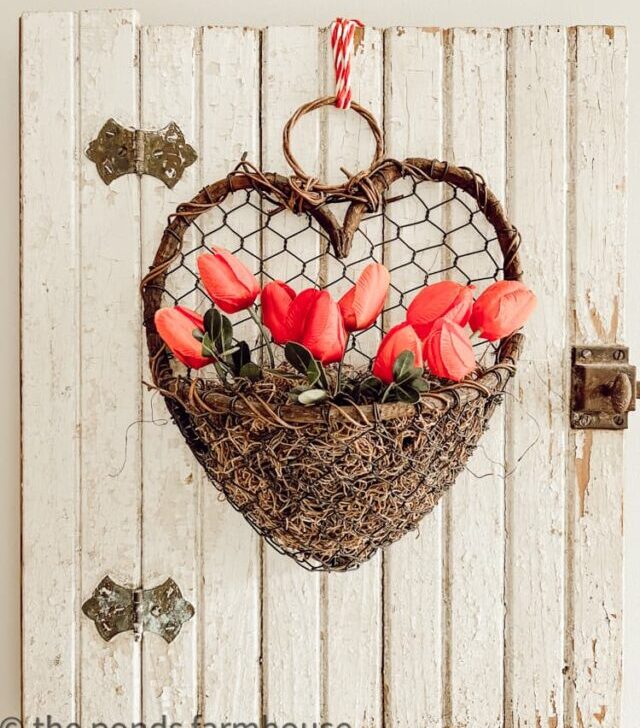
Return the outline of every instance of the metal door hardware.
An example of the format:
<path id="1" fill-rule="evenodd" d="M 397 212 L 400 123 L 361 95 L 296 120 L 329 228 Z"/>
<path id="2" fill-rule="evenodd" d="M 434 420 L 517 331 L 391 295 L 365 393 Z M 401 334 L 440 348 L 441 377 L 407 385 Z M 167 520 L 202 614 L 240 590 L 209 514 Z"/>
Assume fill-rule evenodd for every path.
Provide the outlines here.
<path id="1" fill-rule="evenodd" d="M 139 641 L 145 632 L 152 632 L 161 636 L 169 643 L 173 641 L 179 633 L 183 624 L 193 617 L 195 611 L 193 605 L 185 600 L 176 582 L 170 578 L 160 585 L 151 589 L 133 589 L 120 586 L 107 576 L 99 584 L 91 597 L 83 604 L 82 609 L 85 615 L 94 621 L 99 634 L 105 641 L 109 641 L 117 634 L 127 631 L 133 631 L 135 640 Z"/>
<path id="2" fill-rule="evenodd" d="M 109 119 L 103 126 L 98 135 L 89 145 L 86 151 L 86 156 L 95 163 L 100 176 L 107 185 L 120 176 L 131 173 L 151 175 L 163 181 L 171 189 L 177 184 L 186 168 L 195 162 L 197 155 L 195 151 L 185 140 L 184 134 L 176 123 L 172 122 L 162 129 L 155 131 L 146 131 L 123 127 L 113 119 Z"/>
<path id="3" fill-rule="evenodd" d="M 610 346 L 574 346 L 572 352 L 571 395 L 571 424 L 574 429 L 626 429 L 628 425 L 628 412 L 635 410 L 638 393 L 638 385 L 636 379 L 636 367 L 629 364 L 629 352 L 627 347 L 616 345 Z"/>

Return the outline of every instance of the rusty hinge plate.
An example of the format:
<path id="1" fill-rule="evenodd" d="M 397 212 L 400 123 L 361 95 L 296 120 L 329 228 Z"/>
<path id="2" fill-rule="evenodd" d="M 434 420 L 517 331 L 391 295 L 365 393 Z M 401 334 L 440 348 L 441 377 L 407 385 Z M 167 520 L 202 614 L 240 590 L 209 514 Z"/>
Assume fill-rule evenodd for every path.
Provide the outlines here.
<path id="1" fill-rule="evenodd" d="M 145 632 L 153 632 L 164 638 L 166 642 L 171 643 L 179 633 L 183 624 L 193 617 L 195 611 L 193 605 L 185 600 L 176 582 L 170 578 L 160 585 L 151 589 L 134 589 L 121 586 L 107 576 L 99 584 L 91 597 L 83 604 L 82 609 L 85 615 L 95 622 L 96 627 L 103 640 L 108 641 L 121 632 L 133 631 L 135 640 L 140 640 Z"/>
<path id="2" fill-rule="evenodd" d="M 636 367 L 629 364 L 629 352 L 627 347 L 616 345 L 610 346 L 574 346 L 572 350 L 571 394 L 571 426 L 575 429 L 626 429 L 628 425 L 628 412 L 635 410 L 637 393 Z"/>
<path id="3" fill-rule="evenodd" d="M 86 151 L 86 156 L 95 163 L 99 175 L 107 185 L 120 176 L 131 173 L 151 175 L 163 181 L 167 187 L 172 188 L 177 184 L 186 168 L 195 162 L 197 155 L 194 149 L 186 141 L 183 133 L 176 123 L 172 122 L 162 129 L 154 131 L 138 130 L 124 127 L 113 119 L 109 119 L 102 127 L 97 137 L 89 145 Z"/>

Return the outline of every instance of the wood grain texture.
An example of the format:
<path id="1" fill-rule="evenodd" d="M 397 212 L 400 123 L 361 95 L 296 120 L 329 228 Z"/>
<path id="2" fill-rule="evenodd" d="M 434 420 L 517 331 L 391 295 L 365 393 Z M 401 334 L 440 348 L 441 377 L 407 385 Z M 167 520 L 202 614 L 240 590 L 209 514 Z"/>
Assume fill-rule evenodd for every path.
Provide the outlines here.
<path id="1" fill-rule="evenodd" d="M 146 589 L 161 584 L 169 576 L 176 581 L 187 599 L 194 604 L 199 614 L 201 607 L 197 602 L 199 554 L 198 549 L 198 504 L 199 468 L 177 428 L 172 423 L 162 397 L 145 389 L 143 399 L 142 454 L 143 502 L 142 511 L 142 579 Z M 196 146 L 198 137 L 196 55 L 197 32 L 190 27 L 142 27 L 140 37 L 141 86 L 141 126 L 145 129 L 160 129 L 173 120 L 181 128 L 188 142 Z M 178 638 L 170 644 L 151 635 L 145 642 L 143 653 L 143 719 L 148 725 L 168 714 L 173 720 L 189 724 L 198 711 L 197 689 L 198 621 L 194 619 L 184 626 Z M 141 178 L 141 218 L 142 264 L 146 270 L 151 264 L 164 228 L 167 215 L 197 187 L 197 165 L 188 168 L 172 191 L 161 181 L 148 175 Z M 151 381 L 145 360 L 144 376 L 146 381 Z"/>
<path id="2" fill-rule="evenodd" d="M 81 294 L 80 352 L 81 368 L 81 552 L 83 600 L 89 597 L 102 578 L 108 573 L 117 583 L 138 587 L 141 575 L 141 469 L 140 442 L 141 396 L 141 327 L 139 287 L 140 273 L 140 183 L 135 175 L 125 175 L 107 187 L 99 177 L 95 165 L 83 156 L 81 162 L 80 212 Z M 111 115 L 124 125 L 139 127 L 138 90 L 138 17 L 134 11 L 85 11 L 80 14 L 80 137 L 83 149 Z M 82 718 L 108 722 L 140 720 L 140 645 L 124 634 L 106 644 L 99 636 L 92 621 L 81 618 L 80 714 Z"/>
<path id="3" fill-rule="evenodd" d="M 566 336 L 566 209 L 563 191 L 566 187 L 566 30 L 556 27 L 514 28 L 509 32 L 508 83 L 508 160 L 507 207 L 524 240 L 521 249 L 526 282 L 538 295 L 538 310 L 527 325 L 527 342 L 511 398 L 507 398 L 508 424 L 506 515 L 506 544 L 505 725 L 562 725 L 564 590 L 564 501 L 567 465 Z M 533 450 L 519 460 L 534 442 Z"/>
<path id="4" fill-rule="evenodd" d="M 504 481 L 504 443 L 503 410 L 498 410 L 475 455 L 446 498 L 446 572 L 447 632 L 445 640 L 445 724 L 490 728 L 502 726 L 503 700 Z M 500 29 L 455 29 L 448 34 L 446 93 L 445 156 L 452 162 L 470 167 L 484 176 L 489 186 L 500 199 L 504 196 L 505 173 L 505 37 Z M 455 244 L 463 249 L 472 230 L 464 228 Z"/>
<path id="5" fill-rule="evenodd" d="M 327 574 L 324 578 L 323 644 L 325 649 L 323 671 L 323 719 L 338 725 L 341 721 L 353 726 L 377 728 L 382 720 L 381 672 L 382 668 L 381 579 L 381 554 L 377 555 L 354 572 L 342 574 Z M 367 123 L 353 112 L 329 107 L 326 116 L 323 171 L 326 180 L 336 180 L 341 166 L 354 173 L 368 166 L 373 155 L 374 141 Z M 352 98 L 371 111 L 382 125 L 383 97 L 383 39 L 381 30 L 367 27 L 354 55 L 352 63 Z M 348 277 L 354 282 L 371 255 L 370 240 L 380 241 L 383 230 L 382 219 L 376 218 L 360 225 L 366 236 L 360 234 L 356 236 L 347 264 L 364 259 L 364 263 L 349 266 Z M 371 330 L 358 337 L 358 346 L 365 354 L 374 355 L 380 339 L 379 331 Z M 332 281 L 341 276 L 343 263 L 329 254 L 327 262 L 327 280 Z M 327 53 L 325 94 L 330 95 L 335 89 L 332 53 Z M 350 281 L 343 280 L 329 290 L 338 299 L 350 288 Z M 345 359 L 357 365 L 363 363 L 359 355 L 352 352 Z M 329 33 L 324 31 L 321 44 L 330 48 Z M 376 252 L 381 257 L 381 247 Z"/>
<path id="6" fill-rule="evenodd" d="M 155 249 L 167 214 L 199 187 L 227 174 L 244 152 L 265 170 L 288 173 L 281 150 L 282 125 L 299 105 L 334 88 L 327 31 L 314 28 L 144 28 L 138 45 L 138 18 L 133 11 L 27 14 L 22 21 L 21 93 L 24 641 L 24 718 L 50 714 L 60 721 L 153 722 L 165 715 L 189 724 L 197 712 L 211 724 L 237 721 L 344 722 L 356 727 L 620 728 L 621 664 L 623 433 L 567 433 L 567 346 L 622 341 L 625 315 L 627 39 L 622 28 L 541 28 L 437 30 L 367 28 L 354 62 L 354 95 L 384 123 L 388 155 L 442 157 L 482 172 L 523 234 L 524 277 L 540 298 L 505 418 L 499 409 L 477 454 L 441 508 L 426 519 L 419 538 L 407 537 L 353 574 L 312 575 L 266 546 L 204 478 L 174 426 L 151 423 L 167 416 L 161 399 L 140 392 L 144 372 L 138 282 Z M 169 575 L 176 579 L 198 612 L 171 646 L 151 634 L 141 648 L 126 634 L 104 644 L 79 607 L 106 573 L 122 584 L 153 586 Z M 125 176 L 106 187 L 83 151 L 110 115 L 126 126 L 157 128 L 175 119 L 200 155 L 172 192 L 157 179 Z M 329 110 L 304 117 L 292 134 L 292 149 L 307 172 L 335 180 L 342 164 L 352 171 L 367 164 L 373 148 L 367 128 L 354 114 Z M 292 285 L 298 289 L 331 277 L 335 264 L 320 255 Z M 252 253 L 268 256 L 283 246 L 277 234 L 268 231 L 246 242 Z M 273 277 L 289 279 L 300 265 L 285 254 L 266 268 Z M 416 288 L 422 273 L 407 266 L 393 272 L 397 288 Z M 295 239 L 306 258 L 320 252 L 320 237 L 310 229 Z M 257 227 L 258 211 L 245 209 L 237 216 L 241 229 Z M 383 259 L 393 268 L 403 263 L 400 249 L 388 244 Z M 282 233 L 300 230 L 300 218 L 282 214 Z M 367 231 L 377 239 L 383 223 L 374 220 Z M 398 308 L 384 320 L 387 327 L 401 319 Z M 352 260 L 367 248 L 356 239 Z M 194 227 L 188 245 L 201 242 Z M 412 212 L 399 206 L 398 221 Z"/>
<path id="7" fill-rule="evenodd" d="M 323 178 L 331 184 L 346 179 L 343 169 L 352 174 L 369 167 L 374 156 L 375 141 L 367 122 L 352 110 L 345 111 L 332 106 L 323 108 Z M 367 27 L 356 44 L 352 61 L 352 79 L 351 84 L 353 100 L 372 112 L 379 124 L 383 126 L 383 36 L 380 30 Z M 365 266 L 370 262 L 372 254 L 377 260 L 382 261 L 382 248 L 378 245 L 372 249 L 372 244 L 380 244 L 383 228 L 381 219 L 375 218 L 369 221 L 363 220 L 354 236 L 349 256 L 344 260 L 337 260 L 332 254 L 326 257 L 326 279 L 329 284 L 336 282 L 328 288 L 336 301 L 347 291 Z M 376 351 L 380 338 L 379 331 L 371 329 L 356 334 L 358 351 L 348 350 L 344 360 L 357 367 L 369 362 L 359 352 L 370 355 Z M 321 45 L 327 48 L 325 67 L 325 79 L 323 95 L 335 94 L 335 77 L 328 28 L 322 35 Z M 339 217 L 346 211 L 346 205 L 333 206 Z"/>
<path id="8" fill-rule="evenodd" d="M 419 535 L 411 534 L 388 549 L 384 555 L 384 656 L 385 725 L 400 728 L 413 728 L 418 725 L 428 728 L 439 728 L 442 724 L 442 510 L 439 504 L 420 527 Z M 443 118 L 443 36 L 440 30 L 427 31 L 420 28 L 390 28 L 385 31 L 385 138 L 388 155 L 400 159 L 411 156 L 442 157 Z M 410 264 L 412 251 L 393 239 L 385 249 L 385 263 L 391 270 L 394 287 L 403 292 L 413 291 L 425 284 L 423 269 Z M 416 203 L 410 199 L 405 202 L 394 204 L 392 217 L 395 224 L 412 223 L 416 220 Z M 418 247 L 426 245 L 425 237 L 430 232 L 424 225 L 403 230 L 403 240 Z M 436 270 L 440 265 L 432 253 L 416 258 L 419 265 Z M 386 324 L 387 328 L 403 320 L 405 311 L 398 308 L 390 311 Z M 441 200 L 441 185 L 433 184 L 424 193 L 430 201 Z M 385 229 L 385 240 L 393 238 L 398 231 L 389 222 Z M 412 297 L 411 293 L 404 301 L 405 305 Z M 391 304 L 400 302 L 392 297 Z"/>
<path id="9" fill-rule="evenodd" d="M 201 656 L 203 713 L 207 722 L 257 720 L 261 706 L 261 685 L 260 662 L 261 649 L 260 558 L 261 548 L 258 536 L 235 510 L 221 498 L 211 483 L 201 474 L 203 491 L 201 522 L 202 564 L 202 604 L 199 616 L 202 632 Z M 202 30 L 201 80 L 200 161 L 201 186 L 226 175 L 246 151 L 251 160 L 260 160 L 260 89 L 259 32 L 251 29 L 213 27 Z M 239 229 L 256 229 L 258 221 L 258 212 L 244 208 L 233 223 Z M 246 244 L 259 254 L 260 242 L 258 238 Z M 252 324 L 237 333 L 243 335 L 256 330 Z M 232 197 L 229 204 L 237 204 L 237 198 Z M 251 265 L 251 260 L 245 256 L 245 263 Z"/>
<path id="10" fill-rule="evenodd" d="M 266 545 L 263 549 L 263 627 L 262 650 L 263 684 L 263 711 L 271 721 L 308 722 L 319 719 L 321 706 L 320 601 L 320 575 L 307 573 L 290 559 L 282 556 Z M 263 31 L 262 72 L 262 165 L 265 170 L 287 172 L 282 152 L 282 128 L 290 116 L 301 104 L 320 95 L 322 75 L 318 73 L 320 55 L 319 34 L 314 27 L 272 27 Z M 320 115 L 314 114 L 302 120 L 292 136 L 296 156 L 306 170 L 312 173 L 319 168 Z M 275 277 L 288 279 L 293 268 L 282 255 L 270 270 Z M 310 232 L 298 237 L 298 242 L 309 256 L 311 250 L 320 250 L 317 236 Z M 263 237 L 263 256 L 282 248 L 282 241 L 272 235 Z M 286 233 L 299 229 L 299 222 L 287 215 L 280 224 Z M 291 283 L 297 291 L 309 285 L 310 281 L 296 280 Z M 318 264 L 309 267 L 308 274 L 312 280 L 320 274 Z"/>
<path id="11" fill-rule="evenodd" d="M 627 37 L 623 27 L 580 27 L 572 34 L 570 87 L 572 104 L 569 128 L 569 238 L 571 253 L 571 332 L 575 342 L 608 344 L 620 341 L 624 333 L 624 307 L 626 224 Z M 622 515 L 624 456 L 624 435 L 618 432 L 573 432 L 570 441 L 571 462 L 568 513 L 568 605 L 567 662 L 566 705 L 568 725 L 613 727 L 620 725 L 622 618 Z"/>
<path id="12" fill-rule="evenodd" d="M 79 384 L 77 277 L 78 273 L 76 115 L 77 104 L 75 78 L 76 34 L 74 15 L 70 13 L 26 14 L 21 19 L 21 186 L 22 424 L 23 686 L 23 718 L 27 722 L 51 712 L 67 722 L 76 720 L 76 658 L 79 578 L 77 561 L 79 470 L 78 388 Z"/>

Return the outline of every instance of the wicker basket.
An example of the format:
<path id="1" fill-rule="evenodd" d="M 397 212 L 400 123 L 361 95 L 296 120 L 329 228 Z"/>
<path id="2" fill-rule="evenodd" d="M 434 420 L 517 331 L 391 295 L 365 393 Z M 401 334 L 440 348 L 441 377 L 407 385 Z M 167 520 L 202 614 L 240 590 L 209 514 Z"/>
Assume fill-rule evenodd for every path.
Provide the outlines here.
<path id="1" fill-rule="evenodd" d="M 370 114 L 354 103 L 353 108 L 369 122 L 378 146 L 371 167 L 342 185 L 321 185 L 305 174 L 289 150 L 289 132 L 300 116 L 334 100 L 326 97 L 300 108 L 284 129 L 285 154 L 295 173 L 291 178 L 261 172 L 243 163 L 229 176 L 202 189 L 190 202 L 180 205 L 167 226 L 150 271 L 141 286 L 153 385 L 164 395 L 169 411 L 207 475 L 224 496 L 273 547 L 310 569 L 345 570 L 357 567 L 379 550 L 415 528 L 455 480 L 476 447 L 514 369 L 523 339 L 521 334 L 512 335 L 495 349 L 495 360 L 473 378 L 454 385 L 441 385 L 422 396 L 419 405 L 393 403 L 357 406 L 324 405 L 309 407 L 286 403 L 271 382 L 253 385 L 246 382 L 233 391 L 223 390 L 217 382 L 180 371 L 154 328 L 154 314 L 165 300 L 168 278 L 185 259 L 185 233 L 198 225 L 198 218 L 236 195 L 253 195 L 284 210 L 283 214 L 307 216 L 325 236 L 328 255 L 348 260 L 351 244 L 365 216 L 384 213 L 395 183 L 402 178 L 417 183 L 440 183 L 475 200 L 477 211 L 491 225 L 503 260 L 499 271 L 505 279 L 520 280 L 519 235 L 480 176 L 470 170 L 435 160 L 413 158 L 400 162 L 384 158 L 380 131 Z M 342 226 L 331 211 L 332 205 L 345 201 L 349 204 Z"/>

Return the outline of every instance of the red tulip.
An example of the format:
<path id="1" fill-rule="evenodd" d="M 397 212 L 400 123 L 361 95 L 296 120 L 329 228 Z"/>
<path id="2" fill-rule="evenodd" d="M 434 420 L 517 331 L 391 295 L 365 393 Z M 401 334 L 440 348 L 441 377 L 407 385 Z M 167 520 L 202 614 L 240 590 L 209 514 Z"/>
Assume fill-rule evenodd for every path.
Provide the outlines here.
<path id="1" fill-rule="evenodd" d="M 474 305 L 470 321 L 471 329 L 479 332 L 481 337 L 491 341 L 497 340 L 509 335 L 524 325 L 535 308 L 537 301 L 535 294 L 519 281 L 505 281 L 495 282 L 479 296 Z"/>
<path id="2" fill-rule="evenodd" d="M 266 284 L 261 293 L 261 310 L 263 322 L 271 332 L 274 341 L 278 344 L 283 344 L 290 340 L 289 331 L 287 324 L 288 312 L 292 302 L 296 297 L 295 291 L 284 282 L 277 280 Z"/>
<path id="3" fill-rule="evenodd" d="M 430 372 L 439 377 L 455 381 L 460 381 L 476 368 L 475 354 L 469 337 L 461 326 L 446 318 L 446 317 L 435 323 L 425 341 L 423 353 Z"/>
<path id="4" fill-rule="evenodd" d="M 197 261 L 198 268 L 204 287 L 214 303 L 226 313 L 234 313 L 245 309 L 252 305 L 260 292 L 259 284 L 256 278 L 241 261 L 226 249 L 213 247 L 214 253 L 206 253 L 200 256 Z"/>
<path id="5" fill-rule="evenodd" d="M 426 338 L 435 324 L 440 318 L 445 317 L 457 324 L 464 327 L 469 321 L 473 304 L 473 296 L 474 286 L 464 286 L 453 281 L 445 280 L 428 286 L 422 289 L 413 300 L 407 309 L 407 319 L 413 326 L 421 339 Z"/>
<path id="6" fill-rule="evenodd" d="M 393 366 L 398 356 L 407 350 L 414 354 L 414 366 L 419 367 L 423 366 L 422 345 L 413 327 L 406 321 L 391 328 L 383 338 L 379 346 L 372 368 L 372 373 L 386 384 L 390 384 L 393 380 Z"/>
<path id="7" fill-rule="evenodd" d="M 390 281 L 390 275 L 386 267 L 378 263 L 370 263 L 363 271 L 356 282 L 340 300 L 338 304 L 343 317 L 346 329 L 350 332 L 365 329 L 371 326 L 379 316 L 384 306 Z"/>
<path id="8" fill-rule="evenodd" d="M 329 292 L 312 289 L 305 289 L 292 302 L 289 308 L 287 319 L 288 341 L 294 341 L 306 347 L 312 354 L 316 358 L 325 364 L 340 361 L 344 354 L 348 336 L 337 304 L 332 298 Z"/>
<path id="9" fill-rule="evenodd" d="M 194 327 L 204 332 L 203 317 L 191 309 L 181 306 L 177 306 L 173 308 L 162 308 L 156 311 L 154 319 L 156 328 L 159 335 L 172 352 L 176 358 L 190 368 L 198 369 L 214 362 L 213 358 L 202 356 L 202 344 L 193 335 Z"/>

